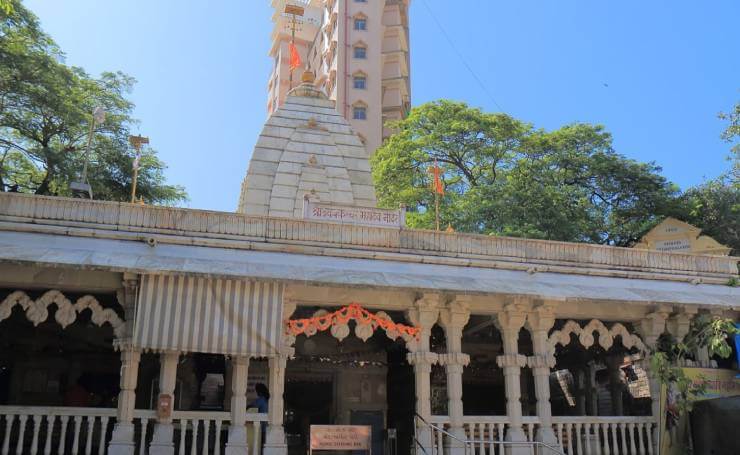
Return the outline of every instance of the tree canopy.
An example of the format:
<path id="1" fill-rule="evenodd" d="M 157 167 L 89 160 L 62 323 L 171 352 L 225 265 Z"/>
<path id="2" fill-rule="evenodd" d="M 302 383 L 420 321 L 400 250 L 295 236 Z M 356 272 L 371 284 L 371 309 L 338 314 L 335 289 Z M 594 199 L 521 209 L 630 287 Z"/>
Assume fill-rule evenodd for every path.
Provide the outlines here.
<path id="1" fill-rule="evenodd" d="M 106 72 L 96 78 L 89 75 L 81 68 L 69 66 L 64 63 L 64 55 L 52 38 L 43 32 L 36 17 L 17 0 L 11 0 L 7 9 L 0 8 L 0 101 L 0 191 L 17 191 L 48 195 L 71 195 L 69 184 L 78 179 L 84 165 L 88 135 L 95 107 L 102 107 L 106 112 L 105 121 L 95 126 L 89 160 L 88 179 L 96 199 L 123 201 L 130 199 L 134 155 L 128 144 L 128 136 L 136 122 L 132 115 L 134 105 L 127 97 L 136 81 L 122 72 Z M 166 184 L 163 172 L 166 167 L 153 150 L 145 150 L 141 160 L 136 194 L 148 203 L 169 204 L 183 201 L 187 197 L 183 187 Z"/>
<path id="2" fill-rule="evenodd" d="M 675 216 L 702 228 L 703 233 L 712 237 L 719 242 L 733 248 L 732 255 L 740 254 L 740 101 L 731 112 L 720 114 L 720 118 L 729 122 L 721 136 L 731 147 L 729 156 L 730 168 L 719 176 L 686 190 L 679 199 L 679 203 L 675 208 Z"/>
<path id="3" fill-rule="evenodd" d="M 601 126 L 581 123 L 570 124 L 553 131 L 539 129 L 505 114 L 483 112 L 459 102 L 443 100 L 415 107 L 405 119 L 389 124 L 397 131 L 373 156 L 373 173 L 380 204 L 389 208 L 404 204 L 409 208 L 408 223 L 411 227 L 430 228 L 434 225 L 434 196 L 430 189 L 430 167 L 437 161 L 445 190 L 440 209 L 441 224 L 460 231 L 570 241 L 580 241 L 623 246 L 634 242 L 675 204 L 678 189 L 660 174 L 661 169 L 653 163 L 640 163 L 618 154 L 613 148 L 611 135 Z"/>

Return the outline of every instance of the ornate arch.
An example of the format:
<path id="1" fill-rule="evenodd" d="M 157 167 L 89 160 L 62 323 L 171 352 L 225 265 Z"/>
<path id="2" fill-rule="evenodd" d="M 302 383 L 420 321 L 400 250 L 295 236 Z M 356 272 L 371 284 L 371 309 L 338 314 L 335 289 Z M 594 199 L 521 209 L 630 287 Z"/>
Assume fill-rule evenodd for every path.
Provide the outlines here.
<path id="1" fill-rule="evenodd" d="M 65 328 L 77 320 L 77 315 L 88 309 L 91 313 L 91 321 L 99 327 L 106 323 L 110 324 L 116 337 L 120 338 L 123 334 L 125 322 L 113 309 L 102 307 L 95 297 L 86 295 L 78 299 L 74 304 L 61 292 L 57 290 L 49 290 L 36 300 L 31 299 L 24 291 L 14 291 L 0 303 L 0 322 L 10 317 L 13 307 L 17 305 L 23 309 L 28 320 L 36 326 L 49 318 L 49 305 L 56 304 L 57 308 L 54 318 L 61 327 Z"/>
<path id="2" fill-rule="evenodd" d="M 594 333 L 599 333 L 599 338 L 598 342 L 601 347 L 607 350 L 612 347 L 617 336 L 621 337 L 621 341 L 623 346 L 629 349 L 635 348 L 642 352 L 647 352 L 647 348 L 637 334 L 631 334 L 622 323 L 615 323 L 609 330 L 601 320 L 593 319 L 586 326 L 582 327 L 575 321 L 569 320 L 566 322 L 562 329 L 553 331 L 549 337 L 550 354 L 554 355 L 557 345 L 566 346 L 572 342 L 571 335 L 576 334 L 580 343 L 586 348 L 591 347 L 595 341 Z"/>

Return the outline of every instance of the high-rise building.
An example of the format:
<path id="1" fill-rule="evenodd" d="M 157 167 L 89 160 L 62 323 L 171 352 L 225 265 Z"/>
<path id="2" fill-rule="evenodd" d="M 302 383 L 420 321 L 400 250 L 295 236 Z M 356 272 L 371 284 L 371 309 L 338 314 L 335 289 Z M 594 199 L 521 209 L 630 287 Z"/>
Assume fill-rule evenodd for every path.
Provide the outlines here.
<path id="1" fill-rule="evenodd" d="M 365 143 L 369 155 L 379 147 L 390 131 L 383 126 L 387 120 L 403 118 L 410 107 L 410 69 L 408 12 L 409 0 L 272 0 L 273 18 L 272 44 L 269 54 L 275 62 L 269 79 L 267 109 L 269 115 L 284 103 L 288 90 L 299 84 L 303 67 L 290 72 L 290 58 L 289 43 L 293 40 L 303 63 L 316 73 L 315 87 L 324 92 L 335 104 L 336 110 L 347 119 Z M 302 15 L 286 13 L 286 6 L 297 6 Z"/>

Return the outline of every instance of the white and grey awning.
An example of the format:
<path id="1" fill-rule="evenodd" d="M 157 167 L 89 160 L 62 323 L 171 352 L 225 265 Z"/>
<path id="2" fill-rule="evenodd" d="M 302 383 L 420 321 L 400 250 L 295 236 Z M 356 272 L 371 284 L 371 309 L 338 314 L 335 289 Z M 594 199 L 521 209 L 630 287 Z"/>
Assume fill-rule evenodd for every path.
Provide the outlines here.
<path id="1" fill-rule="evenodd" d="M 282 301 L 284 285 L 277 282 L 202 278 L 179 275 L 143 275 L 140 287 L 134 331 L 134 345 L 145 350 L 195 352 L 251 356 L 271 356 L 277 354 L 282 332 Z"/>
<path id="2" fill-rule="evenodd" d="M 0 261 L 55 267 L 70 267 L 97 270 L 108 270 L 147 274 L 171 274 L 213 276 L 236 280 L 247 279 L 334 286 L 345 286 L 455 293 L 524 295 L 556 299 L 591 300 L 601 302 L 630 302 L 638 304 L 685 304 L 724 308 L 740 308 L 740 288 L 713 284 L 693 284 L 677 281 L 546 272 L 530 274 L 526 271 L 444 265 L 361 258 L 349 258 L 281 252 L 258 251 L 188 245 L 163 244 L 153 248 L 140 241 L 87 238 L 46 234 L 0 231 Z"/>

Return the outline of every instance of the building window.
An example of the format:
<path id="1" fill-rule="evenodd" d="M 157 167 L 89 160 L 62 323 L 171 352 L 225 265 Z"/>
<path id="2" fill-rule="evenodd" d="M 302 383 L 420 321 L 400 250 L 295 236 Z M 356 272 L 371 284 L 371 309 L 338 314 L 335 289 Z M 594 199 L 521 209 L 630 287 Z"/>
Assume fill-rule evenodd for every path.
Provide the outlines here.
<path id="1" fill-rule="evenodd" d="M 366 109 L 366 107 L 362 106 L 356 106 L 354 107 L 353 108 L 353 119 L 356 120 L 366 120 L 367 116 Z"/>
<path id="2" fill-rule="evenodd" d="M 357 30 L 362 31 L 366 30 L 366 19 L 362 18 L 358 18 L 354 19 L 354 29 Z"/>
<path id="3" fill-rule="evenodd" d="M 354 58 L 359 59 L 364 59 L 366 58 L 366 54 L 367 48 L 362 46 L 357 46 L 355 47 L 354 48 Z"/>
<path id="4" fill-rule="evenodd" d="M 366 77 L 363 75 L 357 75 L 353 77 L 353 87 L 356 89 L 366 89 Z"/>

